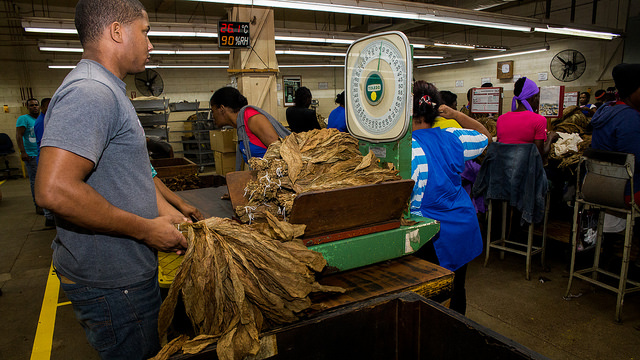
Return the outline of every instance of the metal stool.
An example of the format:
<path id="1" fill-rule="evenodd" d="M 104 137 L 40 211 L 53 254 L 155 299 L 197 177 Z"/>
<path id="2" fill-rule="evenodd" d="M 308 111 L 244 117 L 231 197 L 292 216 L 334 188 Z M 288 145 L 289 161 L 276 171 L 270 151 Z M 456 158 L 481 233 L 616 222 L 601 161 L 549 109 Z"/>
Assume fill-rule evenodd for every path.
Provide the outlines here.
<path id="1" fill-rule="evenodd" d="M 487 238 L 486 253 L 484 265 L 486 267 L 489 261 L 490 249 L 492 248 L 501 250 L 500 255 L 500 260 L 504 259 L 504 251 L 526 256 L 525 279 L 530 281 L 531 265 L 531 256 L 541 254 L 541 264 L 544 269 L 545 265 L 545 255 L 547 231 L 549 204 L 549 193 L 547 192 L 545 199 L 545 206 L 542 236 L 542 242 L 541 246 L 533 246 L 533 239 L 534 223 L 530 223 L 528 229 L 527 244 L 511 241 L 506 238 L 507 208 L 507 201 L 502 200 L 502 211 L 501 238 L 497 240 L 491 241 L 492 220 L 493 204 L 493 200 L 489 200 L 487 215 L 488 220 L 487 229 Z"/>
<path id="2" fill-rule="evenodd" d="M 534 144 L 504 144 L 495 142 L 490 145 L 473 188 L 473 195 L 482 195 L 488 203 L 487 220 L 486 256 L 484 266 L 488 264 L 491 248 L 502 250 L 499 257 L 504 260 L 504 251 L 526 256 L 525 278 L 530 281 L 531 265 L 531 256 L 541 253 L 541 262 L 544 269 L 549 202 L 548 184 L 541 157 L 537 148 Z M 524 244 L 506 239 L 507 207 L 507 201 L 523 212 L 523 220 L 529 223 L 527 244 Z M 502 234 L 500 239 L 491 241 L 493 206 L 495 200 L 502 200 Z M 538 246 L 533 246 L 533 234 L 534 224 L 543 221 L 542 245 Z M 523 193 L 529 193 L 529 198 Z"/>
<path id="3" fill-rule="evenodd" d="M 576 202 L 574 208 L 572 239 L 572 253 L 569 279 L 565 297 L 569 296 L 574 277 L 584 280 L 592 284 L 617 293 L 615 320 L 620 322 L 624 294 L 640 290 L 640 283 L 627 279 L 634 222 L 636 217 L 640 216 L 640 209 L 635 202 L 633 181 L 634 167 L 634 155 L 625 153 L 591 149 L 587 149 L 581 158 L 577 173 Z M 614 274 L 599 267 L 605 211 L 608 211 L 626 214 L 626 227 L 621 270 L 619 274 Z M 577 248 L 578 216 L 580 206 L 600 209 L 593 266 L 587 269 L 575 270 L 575 261 Z M 598 273 L 618 280 L 618 287 L 616 288 L 598 279 Z M 624 197 L 626 183 L 630 183 L 631 195 L 630 205 L 626 203 Z M 580 171 L 584 165 L 585 173 L 582 182 Z M 628 282 L 634 286 L 627 287 Z"/>

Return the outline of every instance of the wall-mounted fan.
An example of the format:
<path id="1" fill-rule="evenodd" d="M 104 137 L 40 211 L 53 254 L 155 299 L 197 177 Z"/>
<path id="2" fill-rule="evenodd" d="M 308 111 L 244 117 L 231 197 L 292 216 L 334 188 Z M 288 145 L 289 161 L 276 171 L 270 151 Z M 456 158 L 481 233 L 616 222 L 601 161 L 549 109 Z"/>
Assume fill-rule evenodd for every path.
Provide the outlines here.
<path id="1" fill-rule="evenodd" d="M 568 49 L 570 50 L 564 50 L 556 54 L 551 61 L 550 66 L 550 70 L 553 76 L 559 81 L 568 82 L 578 79 L 584 72 L 586 68 L 586 60 L 583 54 L 576 50 Z"/>
<path id="2" fill-rule="evenodd" d="M 162 79 L 160 75 L 155 70 L 149 69 L 145 69 L 145 71 L 135 74 L 135 84 L 137 89 L 142 95 L 147 96 L 158 96 L 162 94 L 164 89 L 164 84 Z"/>

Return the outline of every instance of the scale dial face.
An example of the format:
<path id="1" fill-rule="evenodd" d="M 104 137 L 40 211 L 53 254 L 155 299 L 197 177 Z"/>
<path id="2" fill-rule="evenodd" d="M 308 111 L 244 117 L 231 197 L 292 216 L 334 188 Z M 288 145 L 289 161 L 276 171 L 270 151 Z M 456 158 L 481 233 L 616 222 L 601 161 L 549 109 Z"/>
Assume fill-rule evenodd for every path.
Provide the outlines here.
<path id="1" fill-rule="evenodd" d="M 390 32 L 372 36 L 359 40 L 352 45 L 347 53 L 346 79 L 346 96 L 347 124 L 350 132 L 357 138 L 374 142 L 393 141 L 402 137 L 408 128 L 409 115 L 411 67 L 407 60 L 409 48 L 405 36 L 398 32 Z"/>

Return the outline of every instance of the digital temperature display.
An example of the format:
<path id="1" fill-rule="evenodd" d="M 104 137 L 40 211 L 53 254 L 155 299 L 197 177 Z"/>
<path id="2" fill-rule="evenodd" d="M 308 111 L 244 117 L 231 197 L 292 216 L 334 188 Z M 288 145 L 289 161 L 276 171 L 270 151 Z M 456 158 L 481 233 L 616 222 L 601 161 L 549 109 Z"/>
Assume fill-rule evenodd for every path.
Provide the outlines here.
<path id="1" fill-rule="evenodd" d="M 250 47 L 250 23 L 245 22 L 218 21 L 218 42 L 219 48 L 243 48 Z"/>

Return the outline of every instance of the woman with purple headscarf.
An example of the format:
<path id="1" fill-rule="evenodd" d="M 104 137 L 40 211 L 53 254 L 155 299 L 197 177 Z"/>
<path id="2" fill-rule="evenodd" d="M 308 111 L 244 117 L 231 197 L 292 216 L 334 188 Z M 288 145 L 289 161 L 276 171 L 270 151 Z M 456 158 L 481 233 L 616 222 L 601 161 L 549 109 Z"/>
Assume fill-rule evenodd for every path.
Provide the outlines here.
<path id="1" fill-rule="evenodd" d="M 538 114 L 539 98 L 539 90 L 535 82 L 525 77 L 522 77 L 516 81 L 514 88 L 514 95 L 512 103 L 512 111 L 500 116 L 497 121 L 497 141 L 502 143 L 511 144 L 519 144 L 534 143 L 537 147 L 541 155 L 548 153 L 550 147 L 552 136 L 547 139 L 547 119 Z"/>

